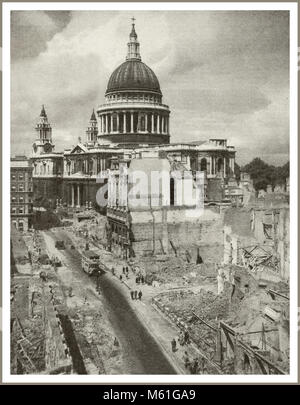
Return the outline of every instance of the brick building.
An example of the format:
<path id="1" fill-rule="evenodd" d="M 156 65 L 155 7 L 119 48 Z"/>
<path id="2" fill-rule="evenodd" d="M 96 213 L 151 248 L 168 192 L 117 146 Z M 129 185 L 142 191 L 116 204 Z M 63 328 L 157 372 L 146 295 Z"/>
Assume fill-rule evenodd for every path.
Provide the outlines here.
<path id="1" fill-rule="evenodd" d="M 15 158 L 11 158 L 11 201 L 11 225 L 20 231 L 27 231 L 31 226 L 33 211 L 32 212 L 33 195 L 32 172 L 32 165 L 29 159 L 24 156 L 16 156 Z"/>

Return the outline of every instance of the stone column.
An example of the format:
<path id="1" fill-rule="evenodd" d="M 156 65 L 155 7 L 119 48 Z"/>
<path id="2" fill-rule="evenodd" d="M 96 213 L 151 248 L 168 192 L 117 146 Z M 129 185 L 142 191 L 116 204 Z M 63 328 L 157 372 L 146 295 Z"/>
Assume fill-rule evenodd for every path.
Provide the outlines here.
<path id="1" fill-rule="evenodd" d="M 148 132 L 148 113 L 146 113 L 145 116 L 145 132 Z"/>
<path id="2" fill-rule="evenodd" d="M 131 123 L 130 132 L 133 133 L 134 132 L 133 129 L 133 112 L 131 112 Z"/>
<path id="3" fill-rule="evenodd" d="M 80 207 L 80 185 L 77 185 L 77 207 Z"/>
<path id="4" fill-rule="evenodd" d="M 75 193 L 74 186 L 73 184 L 69 185 L 71 186 L 71 206 L 74 207 L 75 203 L 74 198 L 75 196 L 74 195 Z"/>
<path id="5" fill-rule="evenodd" d="M 108 134 L 108 114 L 105 114 L 105 133 Z"/>
<path id="6" fill-rule="evenodd" d="M 126 112 L 124 112 L 123 115 L 123 133 L 126 133 Z"/>
<path id="7" fill-rule="evenodd" d="M 232 173 L 233 175 L 234 173 L 234 158 L 230 158 L 230 166 Z"/>
<path id="8" fill-rule="evenodd" d="M 140 126 L 141 117 L 139 111 L 137 114 L 137 132 L 138 134 L 141 130 L 141 124 Z"/>
<path id="9" fill-rule="evenodd" d="M 119 111 L 117 114 L 117 132 L 120 132 L 120 124 L 119 115 Z"/>
<path id="10" fill-rule="evenodd" d="M 161 118 L 161 133 L 164 134 L 165 134 L 165 118 L 163 115 Z"/>
<path id="11" fill-rule="evenodd" d="M 151 113 L 151 133 L 154 133 L 154 113 Z"/>
<path id="12" fill-rule="evenodd" d="M 111 112 L 110 117 L 110 132 L 113 133 L 114 132 L 113 123 L 113 115 Z"/>
<path id="13" fill-rule="evenodd" d="M 157 131 L 155 132 L 160 133 L 161 132 L 160 129 L 160 116 L 158 113 L 157 118 Z"/>
<path id="14" fill-rule="evenodd" d="M 213 164 L 212 160 L 212 156 L 210 156 L 209 160 L 210 158 L 210 167 L 209 174 L 212 174 L 213 169 L 212 166 L 212 162 Z"/>
<path id="15" fill-rule="evenodd" d="M 223 160 L 223 164 L 224 168 L 223 167 L 224 171 L 224 179 L 226 176 L 226 159 L 224 156 Z"/>

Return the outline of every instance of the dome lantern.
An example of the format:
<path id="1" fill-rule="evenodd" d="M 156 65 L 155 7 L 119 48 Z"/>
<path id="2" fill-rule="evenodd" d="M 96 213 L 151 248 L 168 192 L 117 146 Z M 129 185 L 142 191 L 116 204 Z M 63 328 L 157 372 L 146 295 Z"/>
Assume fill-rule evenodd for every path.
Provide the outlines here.
<path id="1" fill-rule="evenodd" d="M 132 29 L 129 38 L 128 47 L 128 51 L 127 55 L 126 60 L 130 60 L 134 59 L 141 60 L 141 55 L 140 57 L 139 49 L 140 45 L 138 41 L 137 36 L 135 29 L 135 25 L 134 23 L 135 19 L 133 16 L 132 21 Z"/>
<path id="2" fill-rule="evenodd" d="M 114 70 L 110 77 L 105 94 L 105 104 L 101 105 L 97 110 L 97 114 L 99 119 L 100 132 L 98 136 L 98 140 L 99 144 L 140 144 L 156 144 L 169 143 L 169 117 L 170 111 L 168 106 L 162 103 L 162 94 L 159 82 L 154 72 L 141 59 L 137 34 L 135 30 L 134 18 L 132 18 L 132 25 L 131 32 L 129 36 L 128 49 L 126 60 Z"/>

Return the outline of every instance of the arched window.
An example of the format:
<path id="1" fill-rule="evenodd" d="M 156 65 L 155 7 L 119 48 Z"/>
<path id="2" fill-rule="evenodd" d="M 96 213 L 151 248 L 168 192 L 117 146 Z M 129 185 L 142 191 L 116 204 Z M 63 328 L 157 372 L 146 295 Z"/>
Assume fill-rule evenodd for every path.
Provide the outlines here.
<path id="1" fill-rule="evenodd" d="M 206 158 L 202 158 L 200 162 L 200 171 L 207 171 L 207 162 Z"/>

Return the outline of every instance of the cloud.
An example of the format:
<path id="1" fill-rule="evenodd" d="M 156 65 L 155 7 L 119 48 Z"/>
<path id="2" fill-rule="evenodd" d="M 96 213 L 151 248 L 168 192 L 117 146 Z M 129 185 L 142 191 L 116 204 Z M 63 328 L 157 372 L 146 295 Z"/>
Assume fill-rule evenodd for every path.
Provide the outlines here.
<path id="1" fill-rule="evenodd" d="M 287 12 L 253 11 L 233 12 L 176 12 L 141 11 L 133 13 L 137 19 L 136 28 L 141 45 L 142 60 L 150 66 L 158 76 L 164 96 L 164 102 L 171 106 L 171 141 L 175 142 L 218 137 L 223 137 L 236 146 L 242 159 L 245 150 L 247 160 L 263 152 L 267 146 L 270 157 L 281 152 L 286 156 L 289 142 L 289 39 L 288 35 L 289 23 Z M 41 104 L 45 103 L 53 128 L 53 136 L 58 150 L 75 143 L 80 135 L 83 139 L 92 108 L 104 102 L 104 94 L 110 74 L 125 59 L 132 12 L 115 11 L 95 12 L 53 12 L 14 12 L 12 18 L 12 92 L 11 97 L 12 119 L 12 152 L 18 152 L 26 140 L 29 150 L 35 137 L 34 130 Z"/>

